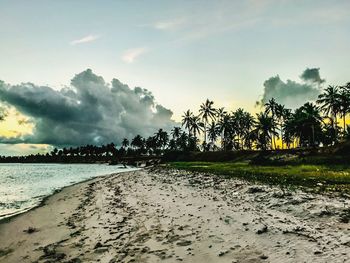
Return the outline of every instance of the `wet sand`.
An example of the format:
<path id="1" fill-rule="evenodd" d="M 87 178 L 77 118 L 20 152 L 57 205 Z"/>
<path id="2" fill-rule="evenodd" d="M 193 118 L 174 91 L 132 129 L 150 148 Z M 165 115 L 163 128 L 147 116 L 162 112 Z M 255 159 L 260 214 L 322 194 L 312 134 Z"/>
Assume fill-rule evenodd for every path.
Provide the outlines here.
<path id="1" fill-rule="evenodd" d="M 217 176 L 180 171 L 148 168 L 143 170 L 118 174 L 96 179 L 69 187 L 45 200 L 44 205 L 0 224 L 0 262 L 350 262 L 350 200 L 348 196 L 334 197 L 250 183 L 234 179 L 227 180 Z"/>

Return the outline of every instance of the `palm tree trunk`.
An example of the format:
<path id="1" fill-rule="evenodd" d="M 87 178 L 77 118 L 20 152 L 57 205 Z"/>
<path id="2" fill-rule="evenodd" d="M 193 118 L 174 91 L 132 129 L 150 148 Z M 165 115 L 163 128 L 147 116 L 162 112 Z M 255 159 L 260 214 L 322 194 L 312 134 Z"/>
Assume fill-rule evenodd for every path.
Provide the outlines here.
<path id="1" fill-rule="evenodd" d="M 334 120 L 335 120 L 333 124 L 334 126 L 334 138 L 335 136 L 334 141 L 335 139 L 334 144 L 336 141 L 337 137 L 337 133 L 336 129 L 337 125 L 337 117 L 335 112 L 334 116 Z"/>
<path id="2" fill-rule="evenodd" d="M 276 151 L 276 147 L 275 132 L 275 125 L 273 125 L 273 130 L 274 134 L 273 135 L 274 148 Z M 272 116 L 274 122 L 275 120 L 275 115 L 273 111 Z"/>
<path id="3" fill-rule="evenodd" d="M 204 142 L 206 145 L 206 141 L 207 137 L 206 135 L 207 129 L 206 131 L 207 127 L 207 122 L 205 119 L 204 130 Z"/>
<path id="4" fill-rule="evenodd" d="M 271 150 L 275 149 L 274 148 L 274 135 L 272 135 L 271 138 Z M 266 146 L 266 148 L 267 148 L 267 147 Z"/>
<path id="5" fill-rule="evenodd" d="M 273 134 L 271 137 L 271 150 L 273 150 Z"/>
<path id="6" fill-rule="evenodd" d="M 221 142 L 220 140 L 221 145 L 221 148 L 223 148 L 223 132 L 221 132 L 220 137 Z"/>
<path id="7" fill-rule="evenodd" d="M 280 129 L 281 133 L 280 131 L 281 136 L 282 150 L 284 149 L 283 142 L 283 133 L 282 135 L 283 130 L 282 123 L 281 123 L 280 127 L 281 125 L 281 131 Z"/>

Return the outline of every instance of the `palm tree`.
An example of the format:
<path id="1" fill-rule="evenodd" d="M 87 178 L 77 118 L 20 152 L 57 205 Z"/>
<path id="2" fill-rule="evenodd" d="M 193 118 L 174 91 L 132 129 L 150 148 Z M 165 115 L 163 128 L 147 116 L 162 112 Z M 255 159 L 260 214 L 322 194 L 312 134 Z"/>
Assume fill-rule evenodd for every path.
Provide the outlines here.
<path id="1" fill-rule="evenodd" d="M 198 137 L 190 136 L 189 135 L 187 144 L 186 148 L 187 146 L 186 150 L 193 151 L 197 151 L 198 149 L 197 145 L 199 141 L 197 138 Z"/>
<path id="2" fill-rule="evenodd" d="M 216 110 L 216 116 L 219 120 L 223 118 L 227 113 L 227 111 L 225 111 L 224 107 L 222 107 Z"/>
<path id="3" fill-rule="evenodd" d="M 288 149 L 290 149 L 291 145 L 295 143 L 296 134 L 295 129 L 295 127 L 293 115 L 292 113 L 288 118 L 286 118 L 283 124 L 283 140 L 285 144 L 286 144 Z"/>
<path id="4" fill-rule="evenodd" d="M 223 147 L 223 133 L 221 129 L 220 128 L 220 122 L 221 124 L 223 119 L 227 114 L 227 112 L 224 107 L 220 107 L 222 108 L 217 109 L 216 113 L 216 117 L 218 121 L 217 125 L 218 125 L 219 134 L 221 137 L 221 144 Z"/>
<path id="5" fill-rule="evenodd" d="M 320 114 L 319 108 L 315 105 L 311 103 L 307 102 L 301 107 L 302 111 L 305 115 L 303 119 L 301 120 L 303 124 L 303 126 L 307 128 L 307 129 L 311 129 L 312 143 L 313 146 L 315 146 L 315 129 L 321 127 L 322 118 Z M 309 143 L 310 145 L 311 141 L 309 138 Z"/>
<path id="6" fill-rule="evenodd" d="M 69 151 L 65 146 L 63 149 L 63 155 L 67 155 Z"/>
<path id="7" fill-rule="evenodd" d="M 177 140 L 180 136 L 182 132 L 181 128 L 179 127 L 174 127 L 171 131 L 172 138 L 175 140 Z"/>
<path id="8" fill-rule="evenodd" d="M 339 110 L 339 88 L 336 86 L 331 86 L 331 85 L 326 88 L 324 93 L 320 94 L 318 97 L 317 103 L 321 104 L 321 108 L 328 116 L 331 112 L 331 117 L 334 118 L 335 123 L 336 121 L 336 116 Z"/>
<path id="9" fill-rule="evenodd" d="M 136 135 L 132 140 L 130 144 L 131 146 L 140 150 L 141 149 L 144 147 L 144 140 L 140 135 Z"/>
<path id="10" fill-rule="evenodd" d="M 244 112 L 242 123 L 243 132 L 242 132 L 244 140 L 244 146 L 245 146 L 249 149 L 253 148 L 252 147 L 252 143 L 251 132 L 256 122 L 255 121 L 254 117 L 248 112 Z"/>
<path id="11" fill-rule="evenodd" d="M 211 119 L 213 122 L 214 118 L 215 120 L 216 110 L 212 107 L 214 102 L 208 99 L 205 101 L 206 102 L 201 104 L 200 109 L 199 111 L 203 121 L 204 121 L 204 144 L 206 144 L 206 132 L 208 120 Z"/>
<path id="12" fill-rule="evenodd" d="M 191 134 L 191 125 L 192 119 L 194 115 L 193 114 L 190 110 L 187 110 L 182 117 L 182 126 L 186 126 L 185 127 L 188 131 L 189 137 Z"/>
<path id="13" fill-rule="evenodd" d="M 275 126 L 275 120 L 276 116 L 277 106 L 278 105 L 274 98 L 272 98 L 264 105 L 265 107 L 265 113 L 269 114 L 270 113 L 272 117 L 273 121 L 273 129 L 274 131 L 272 136 L 271 139 L 273 141 L 274 147 L 276 150 L 276 145 L 275 136 L 278 136 L 278 133 L 275 132 L 276 127 Z"/>
<path id="14" fill-rule="evenodd" d="M 292 117 L 293 116 L 292 111 L 291 109 L 284 108 L 281 114 L 281 119 L 280 126 L 281 132 L 282 150 L 284 146 L 284 142 L 286 144 L 288 149 L 289 149 L 291 145 L 294 141 L 294 137 L 292 133 L 291 132 L 289 124 Z"/>
<path id="15" fill-rule="evenodd" d="M 318 97 L 317 103 L 321 105 L 321 109 L 328 117 L 330 113 L 331 122 L 334 132 L 334 136 L 333 140 L 336 141 L 337 135 L 336 129 L 337 123 L 337 115 L 339 112 L 339 96 L 338 89 L 340 89 L 336 86 L 332 86 L 330 85 L 325 89 L 324 93 L 320 94 Z"/>
<path id="16" fill-rule="evenodd" d="M 227 114 L 224 114 L 219 120 L 218 125 L 218 129 L 221 135 L 222 135 L 221 142 L 223 150 L 227 150 L 227 147 L 230 142 L 230 137 L 234 130 L 234 127 L 232 121 L 231 115 Z"/>
<path id="17" fill-rule="evenodd" d="M 326 146 L 328 146 L 333 145 L 335 141 L 334 138 L 334 134 L 337 134 L 339 129 L 338 125 L 337 127 L 336 125 L 335 129 L 331 119 L 331 121 L 329 122 L 324 124 L 322 128 L 322 144 Z"/>
<path id="18" fill-rule="evenodd" d="M 340 114 L 343 119 L 343 133 L 345 136 L 346 128 L 346 116 L 350 111 L 350 89 L 348 89 L 347 86 L 344 86 L 340 89 L 338 102 L 339 104 L 339 110 Z M 350 83 L 348 83 L 349 87 L 350 88 Z"/>
<path id="19" fill-rule="evenodd" d="M 235 143 L 237 149 L 244 149 L 244 147 L 251 148 L 251 140 L 250 135 L 249 135 L 255 123 L 254 117 L 248 112 L 244 111 L 244 110 L 240 108 L 238 109 L 232 113 L 231 122 L 232 127 L 234 127 L 232 134 L 234 141 L 234 145 Z M 237 136 L 237 138 L 234 137 Z"/>
<path id="20" fill-rule="evenodd" d="M 115 144 L 113 143 L 111 143 L 107 145 L 107 151 L 111 153 L 113 157 L 114 155 L 115 157 L 117 150 L 116 152 Z"/>
<path id="21" fill-rule="evenodd" d="M 129 145 L 129 140 L 126 138 L 125 137 L 122 141 L 122 147 L 127 148 Z"/>
<path id="22" fill-rule="evenodd" d="M 187 148 L 189 137 L 185 132 L 182 132 L 177 141 L 178 148 L 182 150 L 183 151 L 187 150 Z"/>
<path id="23" fill-rule="evenodd" d="M 55 148 L 51 151 L 51 155 L 54 156 L 56 156 L 58 152 L 58 150 L 59 149 Z"/>
<path id="24" fill-rule="evenodd" d="M 322 117 L 320 115 L 320 110 L 315 104 L 307 102 L 302 106 L 296 109 L 294 113 L 287 116 L 283 125 L 283 138 L 287 144 L 288 148 L 292 142 L 297 142 L 299 146 L 315 146 L 319 144 L 321 140 L 321 125 L 323 121 Z"/>
<path id="25" fill-rule="evenodd" d="M 284 141 L 283 130 L 283 126 L 286 120 L 290 117 L 291 113 L 291 110 L 286 108 L 285 107 L 285 106 L 281 104 L 277 104 L 276 107 L 276 119 L 280 126 L 279 128 L 280 132 L 281 144 L 283 150 L 284 146 Z"/>
<path id="26" fill-rule="evenodd" d="M 213 147 L 215 146 L 215 142 L 217 138 L 218 134 L 218 127 L 217 125 L 213 120 L 210 125 L 209 125 L 207 129 L 208 135 L 208 137 Z"/>
<path id="27" fill-rule="evenodd" d="M 241 108 L 240 108 L 233 112 L 232 113 L 232 123 L 234 123 L 236 128 L 236 133 L 233 135 L 237 135 L 237 140 L 234 139 L 236 138 L 233 138 L 235 142 L 237 149 L 243 148 L 243 144 L 244 128 L 244 110 Z"/>
<path id="28" fill-rule="evenodd" d="M 157 152 L 158 143 L 156 138 L 154 137 L 156 136 L 151 136 L 147 138 L 145 142 L 146 148 L 147 148 L 147 152 L 151 155 L 156 152 Z"/>
<path id="29" fill-rule="evenodd" d="M 275 131 L 274 126 L 275 128 L 275 123 L 274 118 L 269 116 L 266 112 L 262 113 L 257 114 L 257 121 L 255 127 L 256 128 L 252 131 L 255 135 L 255 136 L 257 143 L 257 148 L 259 148 L 266 151 L 269 145 L 269 142 L 271 142 L 271 149 L 273 148 L 272 146 L 272 142 L 271 138 L 277 134 Z"/>
<path id="30" fill-rule="evenodd" d="M 192 117 L 190 121 L 190 127 L 191 133 L 192 131 L 195 138 L 197 137 L 195 136 L 204 130 L 204 124 L 200 121 L 200 117 L 198 116 L 192 116 Z"/>
<path id="31" fill-rule="evenodd" d="M 161 149 L 165 149 L 164 148 L 167 144 L 169 140 L 169 136 L 168 136 L 167 132 L 162 129 L 159 129 L 157 133 L 156 132 L 154 136 L 156 140 L 158 145 L 159 145 Z"/>
<path id="32" fill-rule="evenodd" d="M 169 140 L 168 147 L 169 150 L 176 150 L 178 149 L 177 145 L 178 147 L 176 140 L 172 138 L 172 139 Z"/>

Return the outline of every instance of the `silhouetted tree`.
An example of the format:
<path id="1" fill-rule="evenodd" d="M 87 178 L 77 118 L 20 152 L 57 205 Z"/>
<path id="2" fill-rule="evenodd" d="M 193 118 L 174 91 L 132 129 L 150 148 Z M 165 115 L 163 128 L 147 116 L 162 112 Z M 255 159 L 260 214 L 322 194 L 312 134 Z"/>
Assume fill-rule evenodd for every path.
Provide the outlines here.
<path id="1" fill-rule="evenodd" d="M 258 149 L 267 150 L 270 145 L 271 150 L 273 148 L 271 139 L 272 137 L 277 135 L 277 133 L 275 130 L 275 122 L 273 117 L 268 115 L 266 112 L 261 113 L 257 114 L 257 119 L 255 127 L 253 131 L 255 140 L 256 140 L 256 146 Z"/>
<path id="2" fill-rule="evenodd" d="M 331 124 L 333 128 L 333 141 L 336 142 L 337 136 L 337 114 L 339 113 L 340 109 L 339 97 L 338 88 L 337 86 L 333 86 L 329 85 L 325 90 L 324 93 L 320 94 L 318 97 L 317 103 L 321 105 L 321 109 L 326 115 L 330 117 L 331 121 Z"/>
<path id="3" fill-rule="evenodd" d="M 278 133 L 276 133 L 276 121 L 275 123 L 276 118 L 277 106 L 278 105 L 274 98 L 272 98 L 264 105 L 265 107 L 265 113 L 270 114 L 271 114 L 273 122 L 272 121 L 273 129 L 273 133 L 271 139 L 273 143 L 275 150 L 276 148 L 276 142 L 275 137 L 278 136 Z"/>
<path id="4" fill-rule="evenodd" d="M 187 110 L 182 117 L 182 126 L 183 126 L 188 130 L 188 134 L 189 136 L 191 135 L 191 131 L 192 123 L 193 113 L 189 110 Z"/>
<path id="5" fill-rule="evenodd" d="M 129 140 L 126 138 L 124 138 L 122 142 L 122 147 L 127 148 L 129 145 Z"/>
<path id="6" fill-rule="evenodd" d="M 200 109 L 199 111 L 201 119 L 202 117 L 204 127 L 203 132 L 204 130 L 204 144 L 206 144 L 207 136 L 206 137 L 207 124 L 209 120 L 209 118 L 212 122 L 214 120 L 216 115 L 216 111 L 213 107 L 213 104 L 214 102 L 207 99 L 205 102 L 200 105 Z"/>

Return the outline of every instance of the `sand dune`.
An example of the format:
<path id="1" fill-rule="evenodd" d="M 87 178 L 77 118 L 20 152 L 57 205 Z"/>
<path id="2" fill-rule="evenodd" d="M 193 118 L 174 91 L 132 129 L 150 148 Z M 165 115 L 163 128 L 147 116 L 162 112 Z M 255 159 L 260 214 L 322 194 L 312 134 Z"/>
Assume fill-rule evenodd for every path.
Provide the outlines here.
<path id="1" fill-rule="evenodd" d="M 234 179 L 228 180 L 216 176 L 161 169 L 146 169 L 97 179 L 66 188 L 47 199 L 44 205 L 0 225 L 0 262 L 182 262 L 349 262 L 350 254 L 350 201 L 348 197 L 331 197 L 261 185 L 257 185 Z"/>

